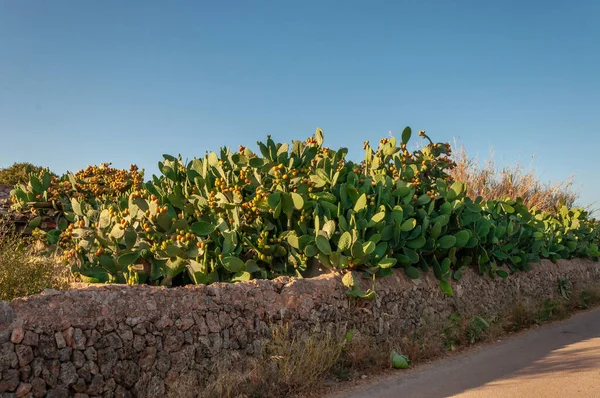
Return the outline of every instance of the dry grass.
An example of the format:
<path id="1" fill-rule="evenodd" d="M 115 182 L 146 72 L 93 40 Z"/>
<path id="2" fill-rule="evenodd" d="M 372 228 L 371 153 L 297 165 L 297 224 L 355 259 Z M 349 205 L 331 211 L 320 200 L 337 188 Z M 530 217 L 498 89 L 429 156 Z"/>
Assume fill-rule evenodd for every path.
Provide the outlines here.
<path id="1" fill-rule="evenodd" d="M 332 369 L 332 375 L 339 380 L 349 380 L 358 378 L 364 374 L 376 374 L 391 367 L 390 354 L 393 350 L 406 356 L 415 364 L 435 358 L 445 353 L 443 333 L 443 325 L 438 322 L 434 322 L 430 320 L 411 333 L 394 335 L 389 335 L 384 339 L 378 338 L 355 331 L 351 332 L 352 338 L 347 340 L 338 363 Z"/>
<path id="2" fill-rule="evenodd" d="M 339 362 L 346 344 L 345 337 L 334 332 L 306 333 L 293 333 L 288 324 L 273 325 L 269 341 L 262 352 L 256 358 L 245 358 L 239 355 L 221 356 L 209 372 L 215 377 L 200 386 L 194 372 L 188 372 L 178 378 L 167 391 L 167 397 L 180 398 L 200 396 L 206 398 L 280 397 L 303 396 L 321 382 Z"/>
<path id="3" fill-rule="evenodd" d="M 554 212 L 554 208 L 564 204 L 571 207 L 578 198 L 578 194 L 573 191 L 574 180 L 572 176 L 565 181 L 553 184 L 541 182 L 535 172 L 528 169 L 520 162 L 513 166 L 498 167 L 495 163 L 492 154 L 484 163 L 476 159 L 469 158 L 464 148 L 459 148 L 454 157 L 457 167 L 450 172 L 453 178 L 466 184 L 468 194 L 472 199 L 480 196 L 485 200 L 503 200 L 507 198 L 515 199 L 519 197 L 523 199 L 525 205 L 545 211 Z"/>
<path id="4" fill-rule="evenodd" d="M 35 246 L 35 242 L 31 238 L 25 237 L 14 231 L 13 225 L 0 218 L 0 300 L 8 301 L 16 298 L 39 293 L 47 288 L 61 289 L 69 287 L 70 277 L 70 271 L 55 259 L 53 255 L 42 255 Z"/>
<path id="5" fill-rule="evenodd" d="M 201 386 L 194 372 L 185 372 L 167 392 L 166 396 L 175 398 L 196 397 L 214 398 L 287 397 L 318 396 L 323 390 L 323 382 L 328 379 L 335 379 L 339 381 L 356 379 L 365 374 L 377 374 L 390 369 L 390 352 L 394 350 L 408 356 L 413 365 L 430 360 L 481 342 L 494 341 L 506 334 L 549 321 L 562 319 L 577 310 L 600 305 L 600 283 L 592 283 L 584 286 L 573 287 L 567 300 L 560 296 L 551 299 L 535 300 L 517 299 L 511 307 L 501 316 L 491 318 L 484 314 L 470 313 L 454 314 L 444 321 L 428 319 L 412 333 L 397 335 L 393 334 L 377 338 L 361 331 L 308 333 L 292 331 L 288 324 L 274 325 L 270 338 L 262 353 L 255 358 L 245 359 L 241 356 L 221 357 L 210 372 L 216 378 Z"/>
<path id="6" fill-rule="evenodd" d="M 283 386 L 284 391 L 300 392 L 313 386 L 327 374 L 339 360 L 342 354 L 345 340 L 340 335 L 330 331 L 292 336 L 288 324 L 273 328 L 272 340 L 266 348 L 268 359 L 273 363 L 277 373 L 277 378 Z"/>

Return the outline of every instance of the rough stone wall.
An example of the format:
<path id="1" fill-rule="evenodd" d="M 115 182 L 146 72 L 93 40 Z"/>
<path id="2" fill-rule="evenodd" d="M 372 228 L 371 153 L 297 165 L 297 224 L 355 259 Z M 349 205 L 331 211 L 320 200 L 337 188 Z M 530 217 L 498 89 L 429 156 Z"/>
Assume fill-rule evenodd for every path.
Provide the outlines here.
<path id="1" fill-rule="evenodd" d="M 467 271 L 460 282 L 453 284 L 455 297 L 443 296 L 432 274 L 418 281 L 410 281 L 400 272 L 376 282 L 377 299 L 369 302 L 348 298 L 338 276 L 326 275 L 311 279 L 281 278 L 271 281 L 259 280 L 235 284 L 218 284 L 167 289 L 147 286 L 93 286 L 62 292 L 50 291 L 40 295 L 0 303 L 0 397 L 164 397 L 181 376 L 193 377 L 199 385 L 210 378 L 213 365 L 221 358 L 231 354 L 243 358 L 258 353 L 269 335 L 269 324 L 283 320 L 289 322 L 295 329 L 316 331 L 333 327 L 357 327 L 363 332 L 382 338 L 392 331 L 411 331 L 428 317 L 446 318 L 452 311 L 472 309 L 498 315 L 518 297 L 539 299 L 556 295 L 558 279 L 567 278 L 576 285 L 600 280 L 600 264 L 582 260 L 535 264 L 533 271 L 515 275 L 506 279 L 490 279 Z"/>
<path id="2" fill-rule="evenodd" d="M 1 215 L 8 212 L 10 208 L 10 193 L 13 188 L 13 186 L 4 184 L 0 184 L 0 215 Z"/>

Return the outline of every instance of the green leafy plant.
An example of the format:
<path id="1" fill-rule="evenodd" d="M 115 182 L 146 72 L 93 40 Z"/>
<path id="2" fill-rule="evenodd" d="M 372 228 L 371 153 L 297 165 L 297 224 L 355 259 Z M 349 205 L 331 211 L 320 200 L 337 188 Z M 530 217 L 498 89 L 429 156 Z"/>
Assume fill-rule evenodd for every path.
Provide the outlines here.
<path id="1" fill-rule="evenodd" d="M 569 300 L 570 297 L 572 293 L 572 284 L 569 279 L 562 279 L 558 281 L 558 292 L 565 300 Z"/>
<path id="2" fill-rule="evenodd" d="M 445 294 L 452 295 L 452 281 L 460 279 L 465 269 L 472 266 L 482 274 L 504 278 L 515 272 L 528 269 L 543 257 L 552 260 L 575 257 L 598 258 L 599 226 L 585 210 L 562 207 L 551 213 L 527 207 L 521 199 L 489 200 L 467 197 L 467 186 L 448 175 L 454 167 L 449 143 L 434 143 L 423 130 L 418 135 L 426 142 L 418 150 L 408 151 L 413 131 L 407 126 L 399 138 L 384 138 L 375 146 L 364 142 L 365 157 L 359 164 L 346 159 L 347 148 L 334 150 L 324 146 L 324 134 L 320 128 L 305 141 L 278 144 L 268 135 L 266 142 L 258 142 L 258 152 L 240 146 L 235 152 L 225 148 L 188 161 L 165 154 L 159 164 L 160 175 L 144 183 L 136 168 L 127 171 L 117 171 L 106 166 L 90 167 L 76 175 L 67 175 L 55 180 L 45 174 L 31 175 L 29 183 L 18 186 L 13 193 L 15 207 L 34 209 L 37 215 L 42 203 L 49 203 L 62 215 L 55 230 L 43 234 L 48 244 L 56 245 L 62 250 L 64 259 L 81 279 L 90 282 L 142 283 L 167 285 L 204 284 L 220 281 L 233 282 L 284 275 L 302 276 L 315 267 L 337 270 L 347 273 L 343 280 L 351 297 L 375 298 L 374 288 L 361 292 L 357 282 L 360 277 L 373 278 L 390 275 L 394 268 L 401 269 L 409 279 L 419 279 L 422 273 L 432 271 Z M 41 220 L 32 218 L 32 229 Z"/>
<path id="3" fill-rule="evenodd" d="M 397 369 L 405 369 L 409 368 L 409 362 L 410 362 L 407 356 L 399 354 L 396 350 L 392 350 L 390 356 L 390 357 L 392 368 Z"/>

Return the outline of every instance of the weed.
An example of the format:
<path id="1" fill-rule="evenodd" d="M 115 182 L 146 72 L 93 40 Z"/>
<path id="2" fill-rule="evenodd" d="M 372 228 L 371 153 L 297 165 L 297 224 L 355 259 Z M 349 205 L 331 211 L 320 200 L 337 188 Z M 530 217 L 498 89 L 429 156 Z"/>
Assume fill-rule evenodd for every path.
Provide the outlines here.
<path id="1" fill-rule="evenodd" d="M 558 281 L 558 292 L 564 299 L 569 300 L 570 297 L 572 293 L 572 284 L 569 279 L 562 279 Z"/>
<path id="2" fill-rule="evenodd" d="M 312 386 L 331 370 L 340 358 L 347 340 L 339 337 L 336 333 L 329 331 L 318 333 L 308 333 L 292 336 L 288 324 L 273 328 L 271 341 L 266 347 L 266 356 L 276 370 L 277 378 L 285 391 L 299 392 L 304 389 Z"/>
<path id="3" fill-rule="evenodd" d="M 459 345 L 471 345 L 476 343 L 485 339 L 490 328 L 490 324 L 481 316 L 473 316 L 471 317 L 458 315 L 453 313 L 449 318 L 443 332 L 444 340 L 444 345 L 448 351 L 454 351 Z"/>
<path id="4" fill-rule="evenodd" d="M 521 298 L 518 298 L 512 307 L 508 309 L 504 315 L 502 325 L 505 332 L 515 332 L 531 326 L 534 322 L 533 317 L 535 310 L 530 302 Z"/>
<path id="5" fill-rule="evenodd" d="M 540 309 L 534 316 L 535 323 L 541 323 L 564 318 L 566 315 L 566 306 L 562 303 L 557 300 L 551 299 L 544 300 Z"/>
<path id="6" fill-rule="evenodd" d="M 477 342 L 485 339 L 486 334 L 490 328 L 490 324 L 483 318 L 475 315 L 467 325 L 465 333 L 467 340 L 469 344 L 473 344 Z"/>
<path id="7" fill-rule="evenodd" d="M 37 252 L 34 243 L 31 239 L 22 236 L 14 230 L 15 226 L 0 218 L 0 300 L 11 300 L 15 298 L 38 293 L 47 288 L 62 289 L 68 287 L 70 275 L 67 267 L 59 264 L 52 255 L 41 255 L 42 253 Z"/>

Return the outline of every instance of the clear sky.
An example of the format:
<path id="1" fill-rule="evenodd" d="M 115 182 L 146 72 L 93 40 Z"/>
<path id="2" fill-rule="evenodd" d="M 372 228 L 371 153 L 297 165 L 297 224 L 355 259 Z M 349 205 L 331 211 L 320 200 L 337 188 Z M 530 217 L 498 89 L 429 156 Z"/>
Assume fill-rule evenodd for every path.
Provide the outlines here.
<path id="1" fill-rule="evenodd" d="M 599 156 L 600 138 L 600 1 L 519 0 L 321 1 L 162 1 L 0 0 L 0 168 L 21 160 L 48 166 L 58 173 L 108 161 L 121 168 L 135 163 L 154 174 L 162 153 L 201 156 L 224 145 L 236 148 L 240 144 L 256 149 L 255 142 L 270 134 L 279 142 L 308 137 L 319 126 L 325 130 L 326 146 L 348 146 L 352 157 L 359 159 L 363 140 L 375 141 L 392 131 L 399 134 L 404 125 L 426 130 L 437 141 L 459 140 L 471 154 L 486 157 L 492 148 L 499 164 L 532 161 L 543 180 L 561 180 L 574 173 L 584 204 L 600 200 Z"/>

